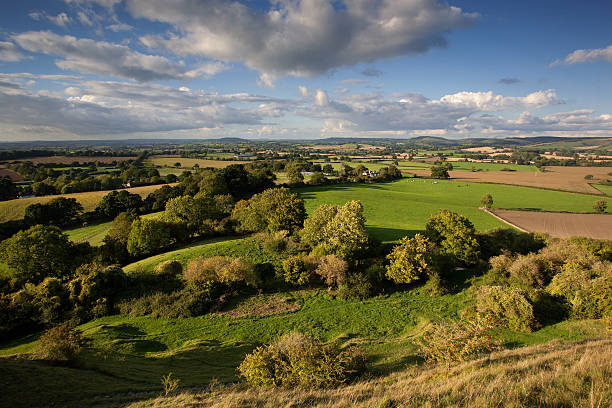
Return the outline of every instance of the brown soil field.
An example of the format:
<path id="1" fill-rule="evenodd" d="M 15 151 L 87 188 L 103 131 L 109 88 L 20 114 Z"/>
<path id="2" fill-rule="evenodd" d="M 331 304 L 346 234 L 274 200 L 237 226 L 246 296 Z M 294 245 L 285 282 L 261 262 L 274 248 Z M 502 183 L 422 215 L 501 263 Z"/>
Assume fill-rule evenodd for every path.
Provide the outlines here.
<path id="1" fill-rule="evenodd" d="M 502 154 L 509 154 L 511 153 L 511 149 L 504 148 L 500 148 L 489 146 L 483 146 L 485 147 L 481 147 L 465 148 L 461 150 L 465 151 L 479 153 L 489 153 L 487 154 L 505 152 Z"/>
<path id="2" fill-rule="evenodd" d="M 506 221 L 530 232 L 542 232 L 558 238 L 567 238 L 575 236 L 581 236 L 599 239 L 612 239 L 612 214 L 578 214 L 524 211 L 504 210 L 495 210 L 494 214 Z"/>
<path id="3" fill-rule="evenodd" d="M 8 176 L 12 181 L 24 181 L 23 177 L 19 174 L 9 169 L 1 168 L 0 169 L 0 177 L 4 177 Z"/>
<path id="4" fill-rule="evenodd" d="M 485 182 L 533 187 L 554 189 L 575 192 L 595 194 L 603 194 L 589 183 L 597 183 L 601 180 L 610 178 L 609 173 L 612 172 L 612 167 L 578 167 L 548 166 L 545 172 L 523 172 L 489 171 L 476 172 L 455 170 L 450 172 L 451 178 L 462 181 L 473 182 Z M 428 170 L 410 170 L 420 176 L 428 176 L 432 173 Z M 594 177 L 590 180 L 585 180 L 584 177 L 589 174 Z"/>
<path id="5" fill-rule="evenodd" d="M 22 219 L 24 216 L 26 207 L 32 204 L 39 203 L 44 203 L 58 197 L 76 198 L 81 204 L 86 212 L 94 210 L 102 198 L 111 191 L 95 191 L 89 192 L 60 195 L 54 195 L 10 200 L 0 202 L 0 222 Z M 144 199 L 150 193 L 162 187 L 162 185 L 153 185 L 124 189 L 132 193 L 140 194 Z"/>
<path id="6" fill-rule="evenodd" d="M 7 160 L 7 162 L 24 162 L 28 161 L 37 164 L 42 163 L 46 164 L 47 163 L 70 164 L 74 162 L 85 163 L 97 162 L 106 163 L 111 163 L 116 160 L 117 162 L 137 159 L 137 156 L 115 157 L 117 156 L 76 156 L 72 157 L 62 156 L 46 156 L 44 157 L 40 157 L 26 158 L 14 160 Z"/>

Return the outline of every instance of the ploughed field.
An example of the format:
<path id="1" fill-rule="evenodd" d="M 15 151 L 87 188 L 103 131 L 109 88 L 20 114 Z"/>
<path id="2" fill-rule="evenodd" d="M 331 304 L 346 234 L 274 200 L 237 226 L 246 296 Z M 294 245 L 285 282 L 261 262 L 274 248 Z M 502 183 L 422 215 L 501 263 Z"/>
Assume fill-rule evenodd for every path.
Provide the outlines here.
<path id="1" fill-rule="evenodd" d="M 567 238 L 575 236 L 582 236 L 600 239 L 612 239 L 612 215 L 608 214 L 576 214 L 545 212 L 536 212 L 505 210 L 496 210 L 495 214 L 507 221 L 530 232 L 542 232 L 558 238 Z"/>

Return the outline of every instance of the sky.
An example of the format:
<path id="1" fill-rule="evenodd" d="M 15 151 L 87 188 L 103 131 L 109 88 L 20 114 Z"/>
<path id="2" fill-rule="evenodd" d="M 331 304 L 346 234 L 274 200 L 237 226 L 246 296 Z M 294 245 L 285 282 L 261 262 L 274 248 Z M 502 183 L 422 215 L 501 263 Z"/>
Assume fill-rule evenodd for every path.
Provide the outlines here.
<path id="1" fill-rule="evenodd" d="M 600 1 L 382 0 L 22 0 L 2 2 L 0 17 L 0 141 L 145 138 L 182 139 L 233 137 L 252 139 L 314 139 L 332 137 L 364 137 L 409 138 L 419 136 L 438 136 L 447 138 L 557 136 L 563 137 L 612 136 L 612 1 Z"/>

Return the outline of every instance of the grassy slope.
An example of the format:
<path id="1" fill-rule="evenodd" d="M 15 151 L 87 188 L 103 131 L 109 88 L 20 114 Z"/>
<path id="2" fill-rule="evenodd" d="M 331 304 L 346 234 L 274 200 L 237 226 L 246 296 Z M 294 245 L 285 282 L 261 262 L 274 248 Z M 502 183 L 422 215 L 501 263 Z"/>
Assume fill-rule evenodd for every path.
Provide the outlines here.
<path id="1" fill-rule="evenodd" d="M 89 242 L 91 245 L 96 246 L 102 245 L 104 237 L 106 236 L 112 224 L 112 221 L 103 223 L 75 228 L 63 231 L 68 235 L 70 240 L 77 242 Z M 147 214 L 140 216 L 143 218 L 155 218 L 160 216 L 161 212 L 156 212 L 154 213 Z"/>
<path id="2" fill-rule="evenodd" d="M 472 221 L 478 230 L 485 230 L 506 225 L 489 215 L 479 210 L 481 197 L 486 193 L 490 193 L 494 199 L 494 207 L 510 209 L 524 208 L 553 211 L 584 212 L 592 211 L 593 196 L 523 187 L 450 181 L 437 181 L 426 179 L 404 179 L 392 183 L 376 184 L 352 184 L 302 188 L 297 190 L 305 201 L 309 213 L 324 203 L 343 204 L 350 200 L 360 200 L 364 206 L 364 213 L 371 233 L 384 241 L 393 241 L 422 229 L 429 215 L 437 213 L 441 209 L 446 208 L 466 216 Z M 612 205 L 612 200 L 608 199 L 609 205 Z"/>
<path id="3" fill-rule="evenodd" d="M 24 215 L 26 207 L 32 204 L 39 203 L 45 203 L 58 196 L 43 196 L 30 198 L 18 199 L 0 202 L 0 222 L 22 219 Z M 61 195 L 62 197 L 75 198 L 81 203 L 85 211 L 90 211 L 95 209 L 99 202 L 110 191 L 96 191 L 94 192 L 78 193 Z M 125 189 L 129 192 L 139 194 L 144 198 L 150 193 L 160 188 L 162 185 L 155 185 L 151 186 L 144 186 Z"/>
<path id="4" fill-rule="evenodd" d="M 361 381 L 345 387 L 325 390 L 275 389 L 250 388 L 240 385 L 211 390 L 186 391 L 169 397 L 162 397 L 132 404 L 130 408 L 158 407 L 273 407 L 332 407 L 336 408 L 365 407 L 521 407 L 529 406 L 550 407 L 603 407 L 612 405 L 612 384 L 609 380 L 612 373 L 612 339 L 564 344 L 554 344 L 496 353 L 489 357 L 469 362 L 447 369 L 443 367 L 410 367 L 392 375 Z"/>

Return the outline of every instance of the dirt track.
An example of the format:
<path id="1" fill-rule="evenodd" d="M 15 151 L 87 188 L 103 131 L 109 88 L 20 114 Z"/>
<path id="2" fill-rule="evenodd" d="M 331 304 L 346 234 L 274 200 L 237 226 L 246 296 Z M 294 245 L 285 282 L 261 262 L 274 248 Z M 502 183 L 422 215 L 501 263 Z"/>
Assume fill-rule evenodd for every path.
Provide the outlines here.
<path id="1" fill-rule="evenodd" d="M 612 239 L 612 214 L 579 214 L 523 211 L 505 210 L 495 210 L 494 213 L 502 219 L 518 226 L 530 232 L 543 232 L 549 234 L 554 237 L 565 238 L 576 236 L 582 236 L 601 239 Z"/>

